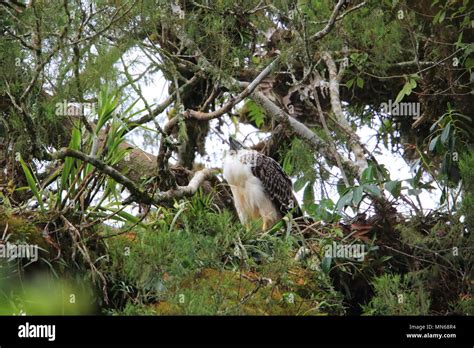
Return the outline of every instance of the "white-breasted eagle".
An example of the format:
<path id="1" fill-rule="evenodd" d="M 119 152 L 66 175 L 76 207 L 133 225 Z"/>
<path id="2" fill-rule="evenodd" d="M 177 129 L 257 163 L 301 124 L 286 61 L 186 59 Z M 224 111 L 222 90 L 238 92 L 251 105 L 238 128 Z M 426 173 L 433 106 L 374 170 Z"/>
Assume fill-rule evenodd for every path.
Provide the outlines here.
<path id="1" fill-rule="evenodd" d="M 246 149 L 243 144 L 231 137 L 229 139 L 231 150 L 224 160 L 223 167 L 223 175 L 230 186 L 234 198 L 234 202 L 241 224 L 248 225 L 251 220 L 256 220 L 261 219 L 263 223 L 262 229 L 266 230 L 290 211 L 294 217 L 301 216 L 301 211 L 292 190 L 292 183 L 279 164 L 272 158 L 253 150 Z"/>

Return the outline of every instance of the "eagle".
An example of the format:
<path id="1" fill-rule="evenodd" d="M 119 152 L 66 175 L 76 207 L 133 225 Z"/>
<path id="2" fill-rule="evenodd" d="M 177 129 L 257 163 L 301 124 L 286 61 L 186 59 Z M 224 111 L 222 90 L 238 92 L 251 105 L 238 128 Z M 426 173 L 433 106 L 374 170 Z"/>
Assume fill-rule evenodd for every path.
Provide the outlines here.
<path id="1" fill-rule="evenodd" d="M 302 214 L 292 189 L 292 182 L 282 169 L 278 162 L 270 157 L 256 151 L 247 148 L 240 142 L 232 137 L 229 137 L 230 151 L 224 159 L 223 166 L 223 176 L 230 186 L 234 200 L 234 204 L 240 220 L 242 224 L 248 226 L 252 220 L 262 220 L 262 229 L 266 230 L 288 213 L 292 213 L 293 217 L 301 216 Z"/>

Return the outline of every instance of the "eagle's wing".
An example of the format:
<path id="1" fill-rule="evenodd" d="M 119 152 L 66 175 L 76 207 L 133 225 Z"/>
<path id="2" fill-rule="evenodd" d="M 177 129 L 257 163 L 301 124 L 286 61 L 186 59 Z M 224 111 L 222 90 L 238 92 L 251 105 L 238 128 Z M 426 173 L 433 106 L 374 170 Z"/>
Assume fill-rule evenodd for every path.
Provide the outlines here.
<path id="1" fill-rule="evenodd" d="M 273 203 L 282 215 L 286 215 L 289 211 L 292 211 L 295 217 L 303 215 L 302 214 L 296 199 L 293 193 L 291 180 L 285 173 L 279 164 L 273 159 L 257 152 L 253 152 L 253 157 L 249 164 L 253 175 L 261 181 L 266 191 L 269 195 Z"/>

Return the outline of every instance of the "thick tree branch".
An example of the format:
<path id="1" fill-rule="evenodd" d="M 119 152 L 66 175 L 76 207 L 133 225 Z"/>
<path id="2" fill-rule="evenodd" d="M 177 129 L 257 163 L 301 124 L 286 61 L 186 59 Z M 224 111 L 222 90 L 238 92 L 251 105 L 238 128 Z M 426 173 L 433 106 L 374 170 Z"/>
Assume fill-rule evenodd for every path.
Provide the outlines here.
<path id="1" fill-rule="evenodd" d="M 261 92 L 255 91 L 250 97 L 258 104 L 263 107 L 264 110 L 277 121 L 288 124 L 294 132 L 312 147 L 317 152 L 330 159 L 331 162 L 337 164 L 337 160 L 332 153 L 327 143 L 305 125 L 286 113 L 269 99 Z M 355 164 L 347 160 L 341 159 L 344 169 L 348 171 L 354 176 L 358 177 L 359 169 Z"/>

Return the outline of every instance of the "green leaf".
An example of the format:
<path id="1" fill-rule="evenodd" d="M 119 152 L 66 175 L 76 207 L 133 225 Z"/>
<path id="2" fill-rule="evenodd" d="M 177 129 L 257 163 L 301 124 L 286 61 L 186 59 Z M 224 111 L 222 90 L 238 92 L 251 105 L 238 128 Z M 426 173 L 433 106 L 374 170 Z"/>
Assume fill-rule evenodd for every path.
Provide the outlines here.
<path id="1" fill-rule="evenodd" d="M 107 210 L 111 212 L 116 213 L 113 217 L 109 217 L 113 220 L 114 220 L 131 223 L 132 224 L 136 224 L 142 227 L 146 226 L 142 223 L 140 223 L 140 218 L 137 217 L 131 214 L 124 211 L 120 211 L 118 210 L 112 209 L 109 207 L 99 207 L 100 210 Z"/>
<path id="2" fill-rule="evenodd" d="M 440 197 L 440 201 L 439 204 L 441 205 L 445 203 L 447 195 L 445 194 L 447 193 L 445 188 L 444 190 L 443 188 L 442 193 Z"/>
<path id="3" fill-rule="evenodd" d="M 305 204 L 309 204 L 313 202 L 314 202 L 314 191 L 313 187 L 314 183 L 310 182 L 306 187 L 304 191 L 303 198 L 304 205 Z"/>
<path id="4" fill-rule="evenodd" d="M 346 82 L 346 87 L 350 89 L 353 85 L 354 84 L 354 80 L 356 79 L 353 78 L 349 80 Z"/>
<path id="5" fill-rule="evenodd" d="M 364 85 L 364 80 L 362 78 L 358 77 L 357 78 L 356 82 L 358 87 L 362 89 Z"/>
<path id="6" fill-rule="evenodd" d="M 446 12 L 444 11 L 442 11 L 439 17 L 439 21 L 440 25 L 444 20 L 446 15 Z"/>
<path id="7" fill-rule="evenodd" d="M 449 170 L 451 166 L 451 154 L 448 152 L 447 151 L 444 155 L 443 160 L 441 166 L 441 172 L 445 174 L 448 174 Z"/>
<path id="8" fill-rule="evenodd" d="M 328 198 L 324 199 L 325 198 L 321 199 L 319 205 L 328 209 L 334 209 L 334 202 L 330 199 Z"/>
<path id="9" fill-rule="evenodd" d="M 352 201 L 355 206 L 357 206 L 360 202 L 362 200 L 363 188 L 362 186 L 359 186 L 355 188 L 353 192 L 353 196 Z"/>
<path id="10" fill-rule="evenodd" d="M 262 107 L 251 100 L 248 100 L 245 105 L 248 111 L 249 116 L 250 120 L 254 122 L 257 127 L 258 128 L 259 128 L 263 125 L 265 118 L 265 112 L 263 108 Z"/>
<path id="11" fill-rule="evenodd" d="M 72 171 L 74 163 L 75 163 L 76 159 L 71 157 L 66 157 L 64 165 L 63 170 L 61 174 L 61 190 L 65 190 L 69 188 L 67 187 L 68 183 L 69 178 L 71 183 L 75 176 L 75 171 Z M 73 128 L 69 145 L 69 148 L 75 150 L 79 150 L 81 143 L 81 134 L 78 122 Z"/>
<path id="12" fill-rule="evenodd" d="M 27 165 L 21 157 L 22 156 L 19 156 L 19 160 L 22 168 L 24 172 L 29 187 L 32 192 L 36 198 L 43 212 L 45 211 L 45 208 L 42 199 L 42 195 L 41 195 L 36 182 L 37 182 L 36 178 L 34 176 Z"/>
<path id="13" fill-rule="evenodd" d="M 335 208 L 337 212 L 338 212 L 342 211 L 345 206 L 349 204 L 352 200 L 353 194 L 353 190 L 350 190 L 340 198 L 337 203 Z"/>
<path id="14" fill-rule="evenodd" d="M 398 103 L 404 98 L 405 94 L 405 87 L 403 87 L 402 90 L 400 90 L 396 98 L 395 103 Z"/>
<path id="15" fill-rule="evenodd" d="M 390 181 L 386 183 L 385 184 L 385 189 L 392 194 L 393 197 L 398 198 L 401 192 L 401 187 L 402 182 L 397 180 L 393 181 Z"/>
<path id="16" fill-rule="evenodd" d="M 465 60 L 464 64 L 466 68 L 466 69 L 471 70 L 474 66 L 474 58 L 470 57 Z"/>
<path id="17" fill-rule="evenodd" d="M 413 89 L 415 89 L 417 85 L 417 83 L 414 77 L 410 77 L 406 82 L 403 87 L 398 94 L 396 98 L 395 103 L 399 103 L 406 96 L 410 95 Z"/>
<path id="18" fill-rule="evenodd" d="M 348 192 L 348 188 L 346 187 L 343 179 L 342 178 L 338 180 L 337 185 L 336 187 L 339 195 L 342 196 L 346 193 Z"/>
<path id="19" fill-rule="evenodd" d="M 446 117 L 447 113 L 444 114 L 435 122 L 433 124 L 430 128 L 430 132 L 433 132 L 441 121 Z"/>
<path id="20" fill-rule="evenodd" d="M 448 139 L 451 127 L 451 123 L 448 123 L 444 129 L 443 130 L 440 138 L 442 143 L 445 145 Z"/>
<path id="21" fill-rule="evenodd" d="M 332 257 L 324 257 L 321 262 L 321 268 L 326 274 L 329 273 L 332 261 Z"/>
<path id="22" fill-rule="evenodd" d="M 409 195 L 414 195 L 416 196 L 422 193 L 422 190 L 418 189 L 410 189 L 407 191 Z"/>
<path id="23" fill-rule="evenodd" d="M 361 175 L 361 182 L 363 183 L 367 183 L 374 182 L 374 166 L 369 164 L 369 166 L 363 170 L 362 174 Z"/>
<path id="24" fill-rule="evenodd" d="M 304 188 L 308 181 L 306 177 L 305 176 L 301 176 L 303 177 L 298 178 L 295 182 L 293 186 L 294 187 L 294 191 L 298 192 L 299 191 Z"/>
<path id="25" fill-rule="evenodd" d="M 431 141 L 429 145 L 429 150 L 430 152 L 434 152 L 437 143 L 439 138 L 439 134 L 438 136 L 434 137 Z"/>
<path id="26" fill-rule="evenodd" d="M 364 184 L 364 191 L 368 193 L 377 197 L 380 197 L 381 195 L 381 191 L 379 187 L 377 185 L 373 184 Z"/>

